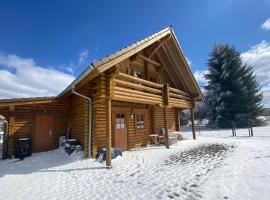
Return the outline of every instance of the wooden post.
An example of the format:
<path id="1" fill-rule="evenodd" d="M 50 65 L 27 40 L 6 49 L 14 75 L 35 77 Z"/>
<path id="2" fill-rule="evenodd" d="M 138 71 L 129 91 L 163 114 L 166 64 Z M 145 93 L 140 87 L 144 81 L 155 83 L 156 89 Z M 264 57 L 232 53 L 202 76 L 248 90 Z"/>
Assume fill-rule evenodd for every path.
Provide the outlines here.
<path id="1" fill-rule="evenodd" d="M 10 109 L 9 125 L 9 135 L 13 135 L 14 129 L 15 120 L 14 115 L 15 109 L 14 105 L 11 105 L 9 109 Z"/>
<path id="2" fill-rule="evenodd" d="M 167 106 L 164 106 L 163 109 L 164 122 L 165 136 L 165 145 L 168 150 L 169 148 L 168 133 L 168 129 L 167 116 Z"/>
<path id="3" fill-rule="evenodd" d="M 8 155 L 8 122 L 4 120 L 4 127 L 3 131 L 4 130 L 3 140 L 2 155 L 2 159 L 4 159 L 2 160 L 7 159 Z"/>
<path id="4" fill-rule="evenodd" d="M 251 132 L 251 137 L 255 136 L 253 134 L 253 129 L 252 124 L 250 128 Z"/>
<path id="5" fill-rule="evenodd" d="M 12 154 L 14 150 L 14 145 L 13 140 L 14 142 L 15 122 L 15 107 L 14 105 L 10 105 L 9 110 L 9 117 L 8 130 L 7 128 L 8 132 L 8 137 L 6 138 L 6 142 L 8 145 L 7 154 Z"/>
<path id="6" fill-rule="evenodd" d="M 106 128 L 107 132 L 106 143 L 106 165 L 107 167 L 111 167 L 111 148 L 112 144 L 111 143 L 112 139 L 111 128 L 111 95 L 112 79 L 110 75 L 108 76 L 107 77 L 107 91 L 106 108 Z"/>
<path id="7" fill-rule="evenodd" d="M 192 132 L 193 138 L 195 141 L 196 137 L 195 127 L 194 118 L 195 118 L 194 115 L 195 103 L 196 105 L 194 98 L 192 101 L 192 106 L 193 106 L 190 110 L 191 119 L 192 127 Z"/>
<path id="8" fill-rule="evenodd" d="M 191 116 L 192 130 L 193 139 L 195 140 L 196 138 L 195 128 L 194 117 L 194 108 L 191 108 L 190 111 Z"/>
<path id="9" fill-rule="evenodd" d="M 181 110 L 180 109 L 176 109 L 175 118 L 176 116 L 176 122 L 175 120 L 176 126 L 176 131 L 179 131 L 180 133 L 180 125 L 181 127 L 180 120 L 180 116 Z"/>
<path id="10" fill-rule="evenodd" d="M 111 165 L 111 99 L 109 98 L 107 98 L 106 103 L 107 108 L 106 106 L 107 113 L 106 122 L 107 135 L 106 140 L 106 166 L 110 167 Z"/>
<path id="11" fill-rule="evenodd" d="M 163 84 L 163 112 L 164 121 L 165 137 L 165 145 L 168 150 L 169 148 L 168 134 L 168 130 L 167 113 L 167 107 L 169 104 L 169 86 L 166 82 L 165 84 Z"/>

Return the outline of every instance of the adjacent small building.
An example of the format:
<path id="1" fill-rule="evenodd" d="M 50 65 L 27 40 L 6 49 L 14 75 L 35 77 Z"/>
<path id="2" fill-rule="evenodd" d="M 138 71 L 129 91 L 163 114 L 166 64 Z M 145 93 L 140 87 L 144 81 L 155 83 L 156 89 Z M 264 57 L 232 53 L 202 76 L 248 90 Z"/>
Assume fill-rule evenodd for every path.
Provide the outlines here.
<path id="1" fill-rule="evenodd" d="M 14 149 L 14 139 L 24 137 L 31 137 L 33 152 L 47 151 L 58 147 L 59 137 L 69 132 L 70 137 L 79 140 L 84 150 L 86 156 L 95 156 L 100 149 L 106 147 L 108 152 L 113 147 L 128 149 L 149 143 L 151 134 L 160 134 L 161 127 L 166 130 L 180 130 L 180 117 L 179 112 L 183 109 L 194 109 L 196 101 L 202 100 L 202 94 L 190 69 L 177 40 L 172 28 L 168 27 L 162 30 L 89 65 L 65 90 L 55 97 L 8 99 L 0 100 L 0 112 L 9 122 L 8 152 L 13 155 Z M 110 165 L 109 157 L 106 164 Z"/>

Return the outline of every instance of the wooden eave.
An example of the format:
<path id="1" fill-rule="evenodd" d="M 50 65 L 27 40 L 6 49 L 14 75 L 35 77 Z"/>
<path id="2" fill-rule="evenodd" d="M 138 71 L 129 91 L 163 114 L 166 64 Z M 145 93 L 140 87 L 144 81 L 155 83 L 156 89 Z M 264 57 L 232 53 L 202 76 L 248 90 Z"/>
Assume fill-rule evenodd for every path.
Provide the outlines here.
<path id="1" fill-rule="evenodd" d="M 57 102 L 57 101 L 56 97 L 37 97 L 35 98 L 24 98 L 8 99 L 4 99 L 0 100 L 0 107 L 7 107 L 11 106 L 26 105 L 43 104 L 54 103 L 52 102 Z"/>

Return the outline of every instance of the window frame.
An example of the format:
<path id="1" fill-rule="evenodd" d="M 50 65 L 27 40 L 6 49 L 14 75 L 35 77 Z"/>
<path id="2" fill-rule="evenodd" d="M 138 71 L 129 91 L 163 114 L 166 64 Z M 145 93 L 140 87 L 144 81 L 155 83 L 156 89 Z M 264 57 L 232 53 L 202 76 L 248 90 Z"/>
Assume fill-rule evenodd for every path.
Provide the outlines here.
<path id="1" fill-rule="evenodd" d="M 126 124 L 125 123 L 126 119 L 125 118 L 125 114 L 123 113 L 116 113 L 115 122 L 115 129 L 119 130 L 124 129 L 126 128 Z M 121 117 L 118 117 L 119 116 Z"/>
<path id="2" fill-rule="evenodd" d="M 145 114 L 143 113 L 136 113 L 136 129 L 145 129 Z"/>

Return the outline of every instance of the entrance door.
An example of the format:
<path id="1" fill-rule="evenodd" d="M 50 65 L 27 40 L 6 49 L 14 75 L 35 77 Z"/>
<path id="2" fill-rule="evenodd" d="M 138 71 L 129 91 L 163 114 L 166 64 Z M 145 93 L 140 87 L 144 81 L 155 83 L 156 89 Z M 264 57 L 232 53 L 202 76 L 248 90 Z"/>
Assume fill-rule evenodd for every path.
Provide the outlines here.
<path id="1" fill-rule="evenodd" d="M 115 113 L 115 140 L 114 138 L 115 143 L 114 145 L 116 148 L 127 149 L 127 133 L 126 122 L 126 118 L 124 113 Z"/>
<path id="2" fill-rule="evenodd" d="M 35 135 L 34 148 L 35 152 L 38 152 L 50 150 L 52 147 L 52 136 L 53 118 L 50 116 L 37 116 L 36 119 L 36 131 Z"/>

